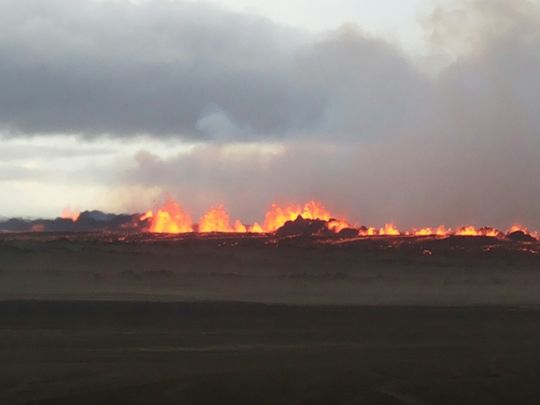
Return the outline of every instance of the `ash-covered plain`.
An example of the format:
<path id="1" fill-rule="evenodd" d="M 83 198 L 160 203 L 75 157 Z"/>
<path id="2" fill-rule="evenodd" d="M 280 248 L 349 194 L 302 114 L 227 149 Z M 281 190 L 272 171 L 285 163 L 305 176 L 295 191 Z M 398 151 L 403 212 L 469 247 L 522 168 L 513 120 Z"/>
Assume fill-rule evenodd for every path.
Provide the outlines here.
<path id="1" fill-rule="evenodd" d="M 336 235 L 258 235 L 210 234 L 160 235 L 143 233 L 102 232 L 94 233 L 0 233 L 0 363 L 0 403 L 13 404 L 450 404 L 530 404 L 540 401 L 540 376 L 539 243 L 526 238 L 464 237 L 344 237 Z"/>
<path id="2" fill-rule="evenodd" d="M 540 242 L 533 240 L 518 240 L 490 237 L 352 237 L 301 235 L 292 236 L 266 235 L 204 234 L 162 235 L 142 233 L 101 233 L 0 233 L 0 297 L 7 299 L 72 299 L 155 300 L 166 301 L 213 300 L 295 304 L 416 305 L 535 305 L 540 303 L 537 287 L 540 283 Z"/>

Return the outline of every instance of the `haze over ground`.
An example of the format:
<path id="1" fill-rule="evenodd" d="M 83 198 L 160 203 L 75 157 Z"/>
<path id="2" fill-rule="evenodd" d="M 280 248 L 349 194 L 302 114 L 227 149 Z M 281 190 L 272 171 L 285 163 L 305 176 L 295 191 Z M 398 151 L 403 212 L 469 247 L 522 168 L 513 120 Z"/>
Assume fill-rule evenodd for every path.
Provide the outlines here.
<path id="1" fill-rule="evenodd" d="M 100 209 L 108 211 L 144 211 L 168 191 L 197 217 L 215 203 L 224 202 L 232 216 L 250 221 L 260 219 L 271 201 L 322 200 L 335 212 L 359 223 L 380 224 L 394 220 L 400 227 L 469 224 L 507 227 L 516 221 L 540 229 L 540 185 L 535 179 L 540 170 L 540 121 L 537 111 L 540 100 L 540 5 L 535 1 L 516 0 L 434 2 L 428 1 L 344 2 L 273 2 L 228 2 L 49 0 L 0 0 L 0 196 L 0 216 L 57 216 L 67 203 L 80 209 Z"/>

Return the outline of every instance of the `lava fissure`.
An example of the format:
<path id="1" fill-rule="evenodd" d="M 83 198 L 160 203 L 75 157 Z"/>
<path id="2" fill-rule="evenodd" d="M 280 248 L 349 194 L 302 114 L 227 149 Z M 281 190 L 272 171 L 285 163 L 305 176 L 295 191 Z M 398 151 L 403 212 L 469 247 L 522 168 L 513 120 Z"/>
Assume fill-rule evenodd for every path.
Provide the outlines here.
<path id="1" fill-rule="evenodd" d="M 477 227 L 469 225 L 451 228 L 442 225 L 435 227 L 415 228 L 405 231 L 400 229 L 392 222 L 379 227 L 358 226 L 345 219 L 330 212 L 322 203 L 313 200 L 303 204 L 282 205 L 275 203 L 270 206 L 263 221 L 250 224 L 231 218 L 223 204 L 215 205 L 200 217 L 196 223 L 191 216 L 176 200 L 168 199 L 161 205 L 142 214 L 107 214 L 100 211 L 87 211 L 81 212 L 66 208 L 59 217 L 53 220 L 28 220 L 13 218 L 0 223 L 0 232 L 85 232 L 120 231 L 134 233 L 173 234 L 195 234 L 207 237 L 212 234 L 262 235 L 267 234 L 282 236 L 308 235 L 315 236 L 335 236 L 342 239 L 353 238 L 378 237 L 392 238 L 403 237 L 416 237 L 445 238 L 450 236 L 463 238 L 474 237 L 504 238 L 516 241 L 524 242 L 540 240 L 540 235 L 521 225 L 513 225 L 505 232 L 492 227 Z"/>
<path id="2" fill-rule="evenodd" d="M 356 226 L 344 219 L 337 218 L 321 203 L 313 200 L 303 204 L 295 204 L 282 206 L 275 203 L 270 206 L 262 225 L 256 222 L 252 224 L 245 224 L 238 220 L 232 222 L 223 205 L 218 205 L 212 208 L 201 217 L 198 224 L 193 224 L 190 218 L 175 201 L 170 200 L 155 211 L 149 211 L 140 217 L 140 221 L 147 222 L 146 231 L 154 233 L 186 233 L 190 232 L 209 233 L 249 233 L 253 234 L 268 233 L 277 233 L 285 235 L 304 234 L 332 234 L 363 237 L 378 236 L 392 237 L 403 236 L 426 237 L 447 237 L 451 236 L 472 237 L 506 237 L 539 239 L 538 233 L 529 231 L 526 227 L 519 225 L 513 225 L 506 233 L 491 227 L 462 226 L 452 229 L 445 226 L 431 227 L 402 231 L 394 224 L 390 223 L 378 228 L 374 227 Z"/>

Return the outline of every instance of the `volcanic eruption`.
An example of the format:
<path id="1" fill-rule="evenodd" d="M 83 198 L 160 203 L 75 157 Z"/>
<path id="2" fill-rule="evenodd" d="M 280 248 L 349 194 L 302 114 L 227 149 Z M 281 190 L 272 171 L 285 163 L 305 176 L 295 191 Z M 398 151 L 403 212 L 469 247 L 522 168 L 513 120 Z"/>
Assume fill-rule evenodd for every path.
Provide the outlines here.
<path id="1" fill-rule="evenodd" d="M 193 224 L 189 215 L 184 212 L 179 203 L 169 198 L 165 203 L 155 210 L 150 210 L 140 217 L 140 221 L 148 225 L 137 228 L 153 233 L 169 233 L 174 234 L 196 232 L 201 234 L 214 233 L 246 233 L 257 234 L 264 233 L 268 234 L 275 233 L 285 227 L 289 227 L 285 234 L 298 233 L 321 233 L 322 229 L 329 234 L 339 234 L 345 230 L 350 230 L 346 234 L 358 237 L 447 237 L 451 236 L 470 237 L 503 237 L 518 232 L 538 240 L 538 233 L 530 231 L 522 225 L 513 225 L 506 233 L 492 227 L 477 227 L 470 225 L 460 226 L 453 229 L 442 225 L 435 227 L 416 228 L 406 231 L 401 231 L 394 223 L 387 223 L 380 227 L 374 227 L 356 226 L 346 219 L 337 217 L 320 201 L 310 200 L 303 204 L 293 204 L 281 205 L 277 203 L 272 203 L 266 213 L 261 225 L 257 222 L 247 224 L 238 219 L 231 221 L 230 217 L 223 204 L 216 205 L 203 214 L 197 224 Z"/>
<path id="2" fill-rule="evenodd" d="M 262 222 L 246 223 L 239 219 L 232 219 L 223 204 L 217 204 L 206 211 L 195 223 L 191 216 L 178 201 L 168 198 L 160 205 L 141 214 L 124 215 L 107 214 L 97 211 L 80 212 L 66 207 L 56 220 L 39 220 L 27 221 L 20 219 L 10 219 L 0 224 L 0 230 L 9 231 L 30 231 L 34 232 L 53 231 L 113 231 L 142 232 L 154 234 L 181 234 L 196 233 L 202 236 L 215 233 L 233 234 L 330 235 L 353 237 L 434 237 L 443 238 L 451 236 L 462 237 L 477 237 L 506 238 L 523 241 L 540 239 L 538 232 L 531 231 L 525 226 L 514 224 L 506 232 L 487 226 L 479 228 L 471 225 L 458 226 L 453 229 L 443 225 L 435 227 L 414 228 L 410 230 L 401 230 L 393 223 L 387 223 L 379 227 L 371 226 L 357 226 L 345 218 L 334 215 L 321 201 L 311 200 L 301 204 L 285 204 L 271 203 Z"/>

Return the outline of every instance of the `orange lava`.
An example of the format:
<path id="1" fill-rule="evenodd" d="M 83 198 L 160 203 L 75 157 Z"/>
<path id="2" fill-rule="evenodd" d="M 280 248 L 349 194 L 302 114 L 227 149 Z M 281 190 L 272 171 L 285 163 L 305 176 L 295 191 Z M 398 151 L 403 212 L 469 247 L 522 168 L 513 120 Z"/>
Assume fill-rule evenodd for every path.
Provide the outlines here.
<path id="1" fill-rule="evenodd" d="M 236 220 L 232 226 L 230 223 L 230 217 L 223 205 L 219 205 L 206 212 L 200 219 L 198 227 L 199 232 L 206 233 L 216 232 L 231 233 L 243 233 L 250 232 L 249 227 L 243 224 L 240 220 Z"/>
<path id="2" fill-rule="evenodd" d="M 283 226 L 288 221 L 294 221 L 300 216 L 305 219 L 312 220 L 322 220 L 328 222 L 328 229 L 336 233 L 351 226 L 345 220 L 335 219 L 321 202 L 310 201 L 303 205 L 289 205 L 283 207 L 273 203 L 265 217 L 264 226 L 256 222 L 251 225 L 247 225 L 238 220 L 231 224 L 230 217 L 222 204 L 210 209 L 200 218 L 198 226 L 194 226 L 189 216 L 183 211 L 178 203 L 173 200 L 169 200 L 155 212 L 151 210 L 140 216 L 140 221 L 150 221 L 149 232 L 162 233 L 181 233 L 197 231 L 203 233 L 221 232 L 228 233 L 271 233 Z"/>
<path id="3" fill-rule="evenodd" d="M 536 239 L 540 240 L 540 235 L 539 233 L 535 231 L 531 231 L 526 227 L 522 225 L 518 224 L 515 224 L 511 226 L 511 228 L 506 232 L 509 234 L 515 232 L 520 231 L 533 237 Z"/>
<path id="4" fill-rule="evenodd" d="M 401 233 L 394 224 L 385 224 L 384 226 L 378 229 L 373 227 L 370 227 L 366 229 L 359 230 L 359 236 L 400 236 Z"/>
<path id="5" fill-rule="evenodd" d="M 363 231 L 359 231 L 359 235 L 362 236 L 376 236 L 379 234 L 379 230 L 375 229 L 377 228 L 369 227 L 371 228 L 367 228 L 367 230 Z"/>
<path id="6" fill-rule="evenodd" d="M 332 219 L 330 229 L 334 230 L 337 232 L 349 226 L 346 222 L 333 219 L 331 214 L 322 203 L 312 200 L 303 205 L 290 205 L 282 207 L 276 204 L 272 204 L 270 209 L 265 216 L 264 229 L 267 232 L 273 232 L 280 228 L 288 221 L 294 221 L 300 216 L 304 219 L 329 221 Z"/>
<path id="7" fill-rule="evenodd" d="M 147 231 L 158 233 L 184 233 L 197 231 L 203 233 L 221 232 L 226 233 L 273 233 L 289 221 L 293 221 L 300 217 L 307 220 L 319 220 L 326 221 L 327 230 L 337 233 L 346 228 L 352 228 L 349 222 L 343 219 L 336 219 L 322 203 L 313 200 L 304 204 L 280 205 L 273 203 L 265 216 L 263 225 L 257 222 L 250 225 L 242 223 L 239 219 L 232 222 L 229 215 L 222 204 L 216 206 L 207 211 L 200 219 L 198 225 L 193 224 L 191 218 L 175 200 L 169 200 L 156 210 L 147 212 L 140 217 L 140 221 L 147 221 Z M 394 236 L 441 237 L 455 236 L 474 237 L 482 236 L 489 237 L 504 237 L 504 233 L 494 228 L 486 227 L 464 226 L 453 230 L 444 226 L 420 228 L 405 232 L 401 232 L 394 223 L 389 223 L 380 228 L 372 227 L 358 229 L 358 236 Z M 532 232 L 522 225 L 514 225 L 508 230 L 508 234 L 517 231 L 521 231 L 540 240 L 538 233 Z M 79 214 L 65 209 L 61 217 L 77 220 Z"/>
<path id="8" fill-rule="evenodd" d="M 344 229 L 350 228 L 350 223 L 349 225 L 346 221 L 335 219 L 330 219 L 328 223 L 328 228 L 332 231 L 336 233 L 338 233 Z"/>
<path id="9" fill-rule="evenodd" d="M 439 236 L 443 237 L 448 236 L 451 234 L 451 230 L 446 228 L 447 227 L 440 225 L 442 226 L 440 226 L 436 228 L 424 228 L 413 231 L 411 234 L 415 236 Z"/>
<path id="10" fill-rule="evenodd" d="M 501 235 L 501 232 L 493 228 L 482 228 L 478 229 L 473 226 L 465 226 L 458 229 L 455 234 L 457 236 L 478 236 L 497 237 Z"/>
<path id="11" fill-rule="evenodd" d="M 170 233 L 175 234 L 192 232 L 193 228 L 192 221 L 189 215 L 185 213 L 179 204 L 173 200 L 169 200 L 159 208 L 155 213 L 152 211 L 148 211 L 140 218 L 142 221 L 147 220 L 151 221 L 148 231 L 155 233 Z"/>
<path id="12" fill-rule="evenodd" d="M 523 225 L 517 224 L 515 224 L 511 226 L 511 227 L 508 231 L 508 233 L 512 233 L 520 231 L 524 233 L 529 233 L 529 230 L 525 227 Z"/>
<path id="13" fill-rule="evenodd" d="M 234 229 L 230 226 L 230 221 L 229 216 L 222 205 L 220 205 L 211 209 L 200 218 L 199 225 L 199 231 L 204 233 L 211 232 L 230 232 Z"/>
<path id="14" fill-rule="evenodd" d="M 380 228 L 378 235 L 383 236 L 398 236 L 402 233 L 392 224 L 386 224 L 384 227 Z"/>
<path id="15" fill-rule="evenodd" d="M 265 231 L 261 225 L 259 223 L 255 222 L 254 224 L 249 227 L 248 231 L 252 233 L 264 233 Z"/>

